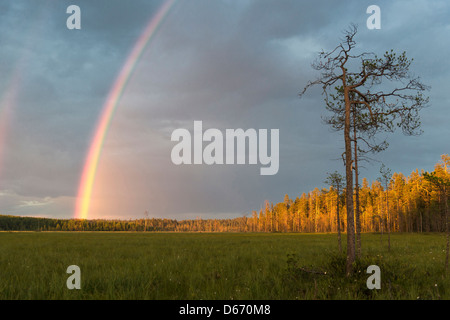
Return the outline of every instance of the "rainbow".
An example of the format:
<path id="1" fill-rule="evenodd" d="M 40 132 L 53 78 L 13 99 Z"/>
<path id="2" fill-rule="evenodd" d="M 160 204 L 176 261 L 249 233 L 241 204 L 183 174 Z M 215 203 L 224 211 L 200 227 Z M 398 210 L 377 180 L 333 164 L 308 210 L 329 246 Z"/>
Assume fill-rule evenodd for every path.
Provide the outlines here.
<path id="1" fill-rule="evenodd" d="M 155 15 L 151 19 L 134 46 L 112 87 L 103 106 L 86 158 L 79 186 L 75 209 L 75 218 L 82 219 L 86 219 L 88 216 L 92 191 L 99 160 L 103 144 L 112 118 L 118 103 L 130 77 L 134 69 L 146 46 L 156 33 L 159 27 L 175 4 L 177 0 L 165 0 Z"/>

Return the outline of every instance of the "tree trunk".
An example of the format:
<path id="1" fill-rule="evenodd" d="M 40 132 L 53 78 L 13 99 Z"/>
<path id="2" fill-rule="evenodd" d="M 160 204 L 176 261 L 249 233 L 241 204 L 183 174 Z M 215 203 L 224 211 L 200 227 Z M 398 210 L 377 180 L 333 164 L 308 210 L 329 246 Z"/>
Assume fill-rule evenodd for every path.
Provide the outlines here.
<path id="1" fill-rule="evenodd" d="M 361 228 L 359 204 L 359 178 L 358 169 L 357 144 L 356 121 L 356 109 L 353 117 L 354 139 L 354 159 L 355 181 L 355 212 L 356 234 L 356 256 L 359 257 L 361 256 Z"/>
<path id="2" fill-rule="evenodd" d="M 345 151 L 346 180 L 346 196 L 347 218 L 347 251 L 346 272 L 349 276 L 353 270 L 353 263 L 355 260 L 355 232 L 354 219 L 353 196 L 353 185 L 352 162 L 351 137 L 350 136 L 350 118 L 351 108 L 349 96 L 349 89 L 346 84 L 346 74 L 344 69 L 343 72 L 343 84 L 344 88 L 345 110 L 345 125 L 344 129 Z"/>

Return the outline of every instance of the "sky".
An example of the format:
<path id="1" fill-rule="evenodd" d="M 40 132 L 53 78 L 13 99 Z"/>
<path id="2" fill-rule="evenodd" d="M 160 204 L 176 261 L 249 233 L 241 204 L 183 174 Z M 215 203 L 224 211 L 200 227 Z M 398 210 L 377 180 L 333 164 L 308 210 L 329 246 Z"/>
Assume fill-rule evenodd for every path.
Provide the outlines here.
<path id="1" fill-rule="evenodd" d="M 136 61 L 115 104 L 115 110 L 104 138 L 92 188 L 87 219 L 132 219 L 148 217 L 177 219 L 214 218 L 232 218 L 245 215 L 262 208 L 265 201 L 282 202 L 286 193 L 293 199 L 316 188 L 327 187 L 324 181 L 328 172 L 344 171 L 341 155 L 344 146 L 342 133 L 332 131 L 321 119 L 327 115 L 320 88 L 312 88 L 300 99 L 299 94 L 309 81 L 318 78 L 318 73 L 311 66 L 319 51 L 334 49 L 351 23 L 358 25 L 356 50 L 380 54 L 392 49 L 414 59 L 411 69 L 429 87 L 430 106 L 420 112 L 423 134 L 419 136 L 405 136 L 401 132 L 381 134 L 391 144 L 387 150 L 372 157 L 376 160 L 365 164 L 359 175 L 373 182 L 378 176 L 381 163 L 407 176 L 416 169 L 431 171 L 442 155 L 450 153 L 450 119 L 448 89 L 450 82 L 450 40 L 450 6 L 447 1 L 390 1 L 210 0 L 175 0 Z M 62 218 L 73 218 L 80 195 L 81 178 L 102 111 L 119 75 L 145 29 L 168 1 L 127 1 L 105 0 L 87 1 L 18 0 L 0 2 L 0 188 L 0 214 Z M 279 129 L 279 169 L 276 175 L 260 175 L 260 165 L 175 165 L 171 159 L 171 152 L 176 143 L 170 140 L 174 129 L 183 128 L 193 132 L 194 121 L 202 121 L 203 129 Z M 368 30 L 366 8 L 374 4 L 381 8 L 381 30 Z M 72 15 L 65 10 L 74 3 L 80 7 L 81 29 L 67 29 L 66 21 Z"/>

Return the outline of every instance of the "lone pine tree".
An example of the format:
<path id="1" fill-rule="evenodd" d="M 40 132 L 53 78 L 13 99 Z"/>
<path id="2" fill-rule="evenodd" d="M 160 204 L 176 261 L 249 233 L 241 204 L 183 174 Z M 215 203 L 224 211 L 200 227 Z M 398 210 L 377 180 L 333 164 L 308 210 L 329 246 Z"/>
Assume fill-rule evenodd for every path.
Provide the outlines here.
<path id="1" fill-rule="evenodd" d="M 358 105 L 358 117 L 362 118 L 374 135 L 381 131 L 393 131 L 397 127 L 401 128 L 405 134 L 411 135 L 420 133 L 420 123 L 419 112 L 428 102 L 428 98 L 424 97 L 421 93 L 429 88 L 421 83 L 420 79 L 411 75 L 409 71 L 412 60 L 408 59 L 405 52 L 399 55 L 392 51 L 386 51 L 382 57 L 366 52 L 354 54 L 356 43 L 357 26 L 351 25 L 344 33 L 345 37 L 334 49 L 328 52 L 323 51 L 319 53 L 318 59 L 313 63 L 312 67 L 321 73 L 317 79 L 309 82 L 300 94 L 302 97 L 308 89 L 315 85 L 321 85 L 326 105 L 330 105 L 335 97 L 334 94 L 341 92 L 345 109 L 343 119 L 344 144 L 345 148 L 344 157 L 346 180 L 347 238 L 347 254 L 346 271 L 347 275 L 352 273 L 355 256 L 355 232 L 353 190 L 353 167 L 354 163 L 352 152 L 351 121 L 352 105 Z M 397 82 L 401 86 L 394 86 Z"/>
<path id="2" fill-rule="evenodd" d="M 375 153 L 383 151 L 389 146 L 386 140 L 377 144 L 375 137 L 376 129 L 366 122 L 371 118 L 365 114 L 360 105 L 353 103 L 351 107 L 350 122 L 351 130 L 351 141 L 353 144 L 353 165 L 355 185 L 354 211 L 356 228 L 356 256 L 361 256 L 361 223 L 360 219 L 359 174 L 359 160 L 367 161 L 372 160 L 366 155 L 369 153 Z M 334 131 L 340 131 L 344 130 L 345 124 L 345 103 L 343 95 L 343 90 L 342 86 L 337 89 L 337 94 L 330 94 L 331 100 L 328 101 L 326 108 L 333 115 L 323 117 L 324 123 L 331 126 Z M 355 100 L 353 94 L 350 100 Z"/>

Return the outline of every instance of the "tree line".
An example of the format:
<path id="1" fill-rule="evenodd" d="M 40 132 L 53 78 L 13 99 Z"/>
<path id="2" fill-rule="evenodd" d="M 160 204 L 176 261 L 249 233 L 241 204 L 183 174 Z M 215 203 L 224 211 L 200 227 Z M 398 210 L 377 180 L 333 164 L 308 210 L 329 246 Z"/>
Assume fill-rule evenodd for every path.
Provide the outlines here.
<path id="1" fill-rule="evenodd" d="M 166 219 L 158 218 L 126 220 L 110 220 L 60 219 L 25 217 L 6 215 L 0 215 L 0 230 L 5 231 L 124 231 L 145 232 L 166 231 L 173 232 L 287 232 L 320 233 L 327 232 L 336 233 L 340 230 L 346 230 L 347 217 L 346 200 L 346 188 L 339 193 L 335 187 L 329 186 L 307 192 L 293 198 L 285 195 L 283 202 L 275 203 L 266 201 L 264 206 L 248 215 L 232 219 L 203 219 L 199 218 L 187 220 Z M 448 193 L 443 194 L 439 186 L 426 178 L 427 172 L 417 169 L 407 176 L 401 173 L 393 173 L 386 185 L 378 180 L 371 182 L 364 178 L 359 189 L 359 205 L 361 232 L 432 232 L 444 232 L 446 228 L 445 210 Z M 447 169 L 450 164 L 450 156 L 443 155 L 431 174 L 437 177 L 450 179 L 450 174 Z"/>

